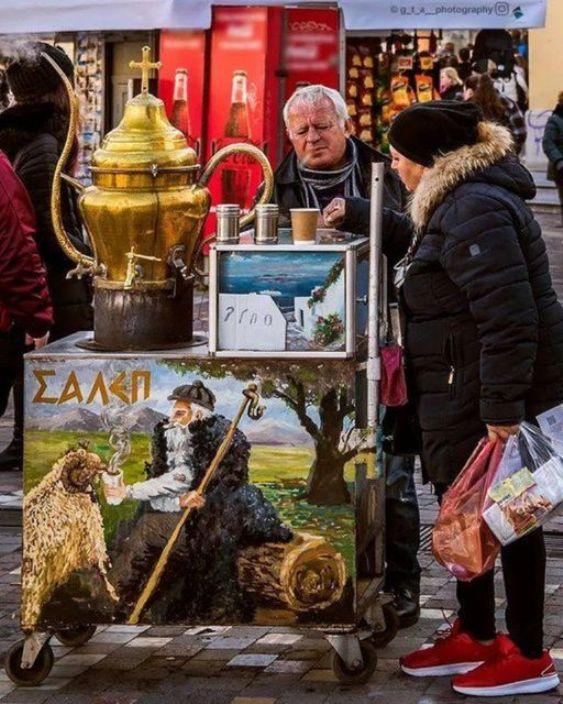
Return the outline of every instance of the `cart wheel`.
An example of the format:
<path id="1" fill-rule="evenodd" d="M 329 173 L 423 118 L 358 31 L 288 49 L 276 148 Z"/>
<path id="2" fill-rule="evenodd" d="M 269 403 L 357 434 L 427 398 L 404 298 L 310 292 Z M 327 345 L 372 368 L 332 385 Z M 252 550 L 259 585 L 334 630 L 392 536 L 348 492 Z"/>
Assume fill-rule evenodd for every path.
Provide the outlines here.
<path id="1" fill-rule="evenodd" d="M 336 651 L 333 652 L 332 661 L 333 672 L 339 681 L 345 684 L 363 684 L 367 682 L 376 669 L 377 663 L 377 652 L 375 646 L 368 640 L 360 641 L 360 647 L 363 660 L 363 665 L 355 669 L 349 669 L 345 662 Z"/>
<path id="2" fill-rule="evenodd" d="M 31 668 L 21 668 L 21 662 L 24 645 L 24 639 L 16 643 L 11 647 L 6 656 L 5 665 L 6 672 L 9 677 L 16 685 L 23 686 L 35 686 L 41 684 L 48 676 L 53 666 L 54 661 L 54 657 L 52 649 L 48 643 L 43 646 Z"/>
<path id="3" fill-rule="evenodd" d="M 55 635 L 62 645 L 69 647 L 74 647 L 83 645 L 90 640 L 96 631 L 96 625 L 83 625 L 81 626 L 71 627 L 55 631 Z"/>
<path id="4" fill-rule="evenodd" d="M 400 627 L 400 618 L 395 608 L 392 604 L 388 603 L 382 606 L 382 609 L 385 621 L 385 629 L 382 631 L 377 631 L 373 632 L 369 639 L 374 646 L 378 648 L 382 648 L 391 642 L 395 637 Z"/>

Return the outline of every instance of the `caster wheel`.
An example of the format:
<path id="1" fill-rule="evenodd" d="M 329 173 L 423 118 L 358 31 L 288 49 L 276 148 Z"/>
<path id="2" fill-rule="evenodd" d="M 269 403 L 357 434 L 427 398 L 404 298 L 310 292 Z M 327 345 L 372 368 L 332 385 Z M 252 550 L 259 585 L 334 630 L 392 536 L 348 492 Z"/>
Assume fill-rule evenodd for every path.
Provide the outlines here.
<path id="1" fill-rule="evenodd" d="M 395 608 L 392 604 L 388 603 L 382 606 L 382 609 L 385 621 L 385 630 L 373 632 L 369 639 L 374 646 L 378 648 L 382 648 L 391 642 L 396 636 L 400 626 L 400 619 Z"/>
<path id="2" fill-rule="evenodd" d="M 341 683 L 353 685 L 366 683 L 374 672 L 377 665 L 377 652 L 375 646 L 368 640 L 360 641 L 360 647 L 363 659 L 363 665 L 355 669 L 350 669 L 335 650 L 333 653 L 332 666 L 334 674 Z"/>
<path id="3" fill-rule="evenodd" d="M 68 647 L 74 647 L 82 645 L 89 641 L 96 632 L 96 625 L 86 625 L 84 626 L 79 626 L 62 629 L 55 632 L 55 635 L 61 644 Z"/>
<path id="4" fill-rule="evenodd" d="M 6 656 L 5 665 L 6 672 L 12 682 L 20 686 L 35 686 L 41 684 L 48 676 L 53 666 L 54 661 L 54 657 L 52 649 L 48 643 L 43 646 L 35 662 L 31 668 L 25 669 L 21 667 L 21 661 L 24 645 L 24 639 L 16 643 L 11 647 Z"/>

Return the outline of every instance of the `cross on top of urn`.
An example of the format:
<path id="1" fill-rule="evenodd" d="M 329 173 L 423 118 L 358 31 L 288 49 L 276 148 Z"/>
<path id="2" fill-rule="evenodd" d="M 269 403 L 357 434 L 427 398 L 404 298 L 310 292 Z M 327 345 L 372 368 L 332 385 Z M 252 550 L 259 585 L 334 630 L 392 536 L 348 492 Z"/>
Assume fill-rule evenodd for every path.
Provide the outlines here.
<path id="1" fill-rule="evenodd" d="M 141 93 L 144 95 L 148 93 L 149 79 L 149 74 L 152 69 L 160 69 L 162 65 L 161 61 L 155 62 L 151 62 L 151 50 L 150 46 L 144 46 L 142 49 L 142 61 L 138 62 L 134 61 L 130 61 L 129 66 L 131 69 L 137 68 L 141 70 Z"/>

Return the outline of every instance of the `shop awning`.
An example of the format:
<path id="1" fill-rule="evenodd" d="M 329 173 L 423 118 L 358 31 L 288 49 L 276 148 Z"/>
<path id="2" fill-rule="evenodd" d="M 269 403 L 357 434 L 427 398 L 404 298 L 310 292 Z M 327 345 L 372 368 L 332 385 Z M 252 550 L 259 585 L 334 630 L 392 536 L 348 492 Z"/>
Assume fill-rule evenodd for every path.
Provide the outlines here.
<path id="1" fill-rule="evenodd" d="M 0 34 L 100 30 L 123 30 L 171 28 L 205 28 L 210 26 L 212 4 L 229 5 L 311 5 L 311 2 L 280 0 L 226 0 L 216 3 L 206 0 L 11 0 L 3 0 L 0 4 Z M 339 0 L 338 4 L 343 8 L 346 28 L 352 30 L 381 29 L 432 29 L 530 28 L 544 25 L 547 0 Z"/>

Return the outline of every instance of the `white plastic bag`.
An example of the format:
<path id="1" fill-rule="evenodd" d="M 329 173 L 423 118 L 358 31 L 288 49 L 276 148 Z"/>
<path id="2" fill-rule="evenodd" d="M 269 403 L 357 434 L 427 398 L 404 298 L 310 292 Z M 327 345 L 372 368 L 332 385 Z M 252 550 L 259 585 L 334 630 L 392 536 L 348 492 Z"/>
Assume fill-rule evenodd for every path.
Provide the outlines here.
<path id="1" fill-rule="evenodd" d="M 539 429 L 523 422 L 518 435 L 509 437 L 495 477 L 488 491 L 486 507 L 482 514 L 491 530 L 503 545 L 507 545 L 544 523 L 563 501 L 563 459 L 550 440 L 543 435 Z"/>
<path id="2" fill-rule="evenodd" d="M 563 456 L 563 404 L 560 405 L 537 416 L 538 423 L 544 435 L 548 437 L 553 444 L 554 448 L 560 456 Z"/>

